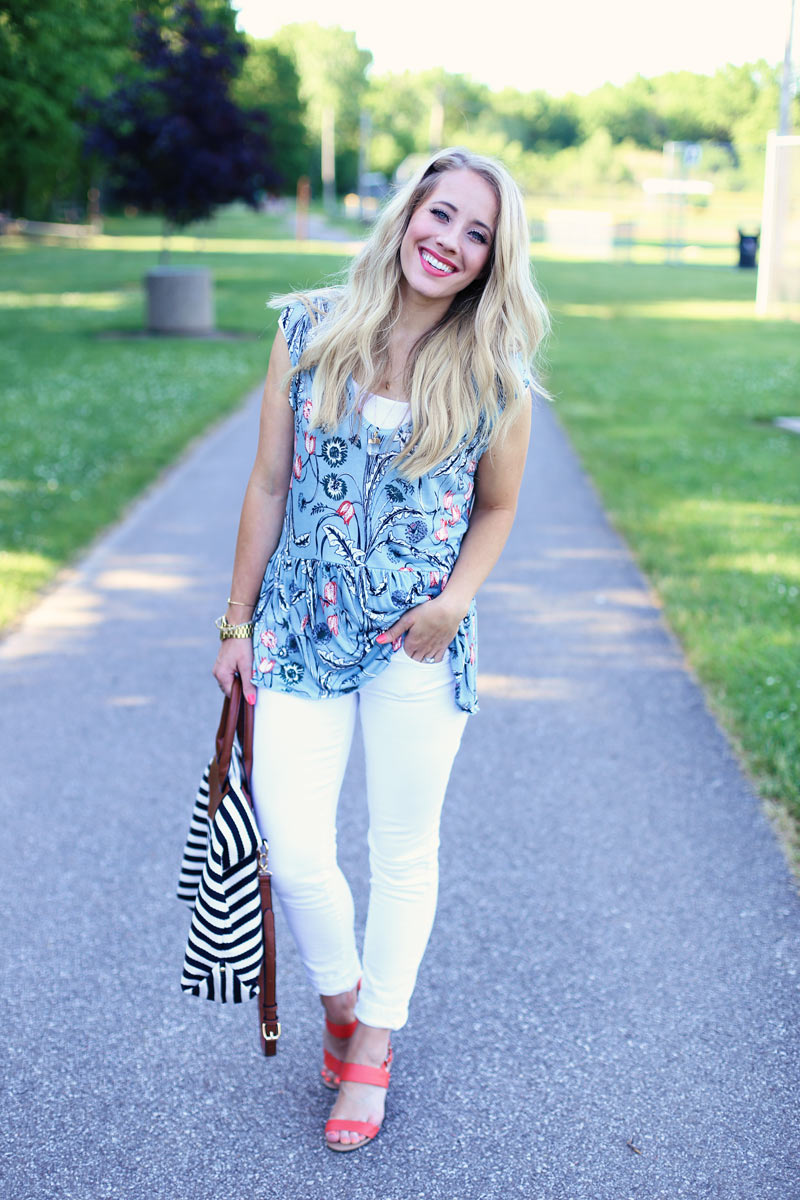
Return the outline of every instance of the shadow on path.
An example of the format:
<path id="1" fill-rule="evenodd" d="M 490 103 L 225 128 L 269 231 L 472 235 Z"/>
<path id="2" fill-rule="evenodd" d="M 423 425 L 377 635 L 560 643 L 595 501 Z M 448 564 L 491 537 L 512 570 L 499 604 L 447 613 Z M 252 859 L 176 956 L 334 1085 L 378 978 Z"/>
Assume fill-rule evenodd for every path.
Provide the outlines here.
<path id="1" fill-rule="evenodd" d="M 320 1008 L 304 981 L 284 925 L 279 926 L 279 996 L 284 1033 L 276 1060 L 258 1056 L 253 1006 L 230 1010 L 182 997 L 178 984 L 188 913 L 172 897 L 194 790 L 211 745 L 220 699 L 210 673 L 216 645 L 212 623 L 227 595 L 235 526 L 249 466 L 257 408 L 255 396 L 150 493 L 0 648 L 0 715 L 10 786 L 4 790 L 3 1009 L 6 1019 L 3 1194 L 13 1200 L 208 1199 L 486 1200 L 520 1196 L 533 1200 L 793 1200 L 797 1195 L 799 902 L 774 839 L 624 546 L 609 526 L 550 411 L 540 410 L 518 521 L 500 564 L 481 593 L 481 713 L 470 721 L 444 810 L 440 910 L 406 1029 L 399 1033 L 386 1125 L 375 1145 L 343 1161 L 323 1148 L 322 1127 L 331 1099 L 318 1082 Z M 341 801 L 340 851 L 363 919 L 367 883 L 362 765 L 354 752 Z"/>

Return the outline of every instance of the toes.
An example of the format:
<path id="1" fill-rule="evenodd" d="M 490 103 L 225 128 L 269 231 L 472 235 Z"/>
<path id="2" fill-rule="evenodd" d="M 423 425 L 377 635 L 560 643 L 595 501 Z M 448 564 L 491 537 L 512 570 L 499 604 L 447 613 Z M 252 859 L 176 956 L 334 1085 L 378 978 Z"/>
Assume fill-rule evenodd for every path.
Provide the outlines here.
<path id="1" fill-rule="evenodd" d="M 344 1131 L 326 1131 L 326 1137 L 328 1141 L 335 1142 L 339 1142 L 344 1145 L 348 1145 L 367 1140 L 357 1133 L 352 1131 L 342 1130 Z"/>

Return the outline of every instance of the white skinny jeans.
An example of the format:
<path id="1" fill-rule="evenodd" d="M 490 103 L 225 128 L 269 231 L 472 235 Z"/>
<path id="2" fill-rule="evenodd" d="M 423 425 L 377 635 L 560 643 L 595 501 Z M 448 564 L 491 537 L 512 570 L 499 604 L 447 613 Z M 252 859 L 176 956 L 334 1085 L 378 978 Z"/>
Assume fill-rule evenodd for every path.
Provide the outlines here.
<path id="1" fill-rule="evenodd" d="M 444 793 L 468 715 L 455 705 L 452 671 L 447 656 L 440 664 L 422 664 L 411 659 L 400 648 L 380 676 L 347 695 L 316 700 L 261 688 L 256 702 L 252 788 L 258 826 L 269 841 L 274 886 L 313 987 L 324 996 L 345 992 L 363 979 L 355 1014 L 365 1025 L 399 1030 L 407 1020 L 408 1005 L 433 922 L 437 900 L 439 827 Z M 369 829 L 370 888 L 362 967 L 354 941 L 354 907 L 350 889 L 336 859 L 336 809 L 358 711 L 365 749 Z"/>

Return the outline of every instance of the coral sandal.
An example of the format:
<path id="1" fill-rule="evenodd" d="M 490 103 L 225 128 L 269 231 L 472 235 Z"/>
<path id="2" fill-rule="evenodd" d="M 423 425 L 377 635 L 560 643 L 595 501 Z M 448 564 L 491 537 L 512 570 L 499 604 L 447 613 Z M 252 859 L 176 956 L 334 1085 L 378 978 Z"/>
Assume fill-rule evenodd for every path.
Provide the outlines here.
<path id="1" fill-rule="evenodd" d="M 335 1142 L 325 1139 L 328 1148 L 338 1152 L 344 1152 L 359 1149 L 375 1138 L 381 1127 L 376 1123 L 350 1119 L 332 1118 L 327 1121 L 325 1127 L 326 1134 L 330 1131 L 349 1132 L 363 1135 L 363 1140 L 349 1143 Z M 390 1043 L 383 1066 L 374 1067 L 348 1062 L 342 1063 L 339 1074 L 340 1082 L 354 1082 L 374 1085 L 388 1089 L 391 1073 L 390 1068 L 393 1056 Z"/>
<path id="2" fill-rule="evenodd" d="M 336 1057 L 329 1051 L 323 1047 L 324 1064 L 320 1072 L 324 1086 L 332 1091 L 338 1089 L 341 1072 L 344 1062 Z M 344 1040 L 349 1040 L 357 1028 L 358 1022 L 357 1017 L 347 1024 L 340 1024 L 330 1021 L 326 1016 L 325 1023 L 328 1032 L 334 1037 Z M 356 985 L 357 997 L 361 989 L 362 980 L 359 978 Z M 333 1080 L 329 1079 L 326 1075 L 326 1069 L 332 1073 Z"/>
<path id="3" fill-rule="evenodd" d="M 341 1073 L 345 1065 L 343 1061 L 337 1058 L 328 1050 L 324 1048 L 324 1065 L 320 1073 L 324 1086 L 331 1090 L 337 1090 L 340 1082 Z M 346 1024 L 338 1024 L 331 1021 L 326 1017 L 325 1024 L 329 1033 L 336 1038 L 348 1040 L 356 1030 L 358 1023 L 357 1018 Z M 333 1081 L 326 1076 L 326 1069 L 332 1073 Z"/>

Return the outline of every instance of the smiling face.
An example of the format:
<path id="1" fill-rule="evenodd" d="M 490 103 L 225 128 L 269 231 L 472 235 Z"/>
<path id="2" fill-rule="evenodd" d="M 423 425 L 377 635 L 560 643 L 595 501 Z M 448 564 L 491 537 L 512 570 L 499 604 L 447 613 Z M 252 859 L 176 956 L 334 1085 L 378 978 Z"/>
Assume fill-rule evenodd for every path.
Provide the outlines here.
<path id="1" fill-rule="evenodd" d="M 494 189 L 482 176 L 467 168 L 442 172 L 432 190 L 413 213 L 400 247 L 400 261 L 403 274 L 401 289 L 404 298 L 448 306 L 454 296 L 468 286 L 484 272 L 490 259 L 498 215 L 498 201 Z"/>

